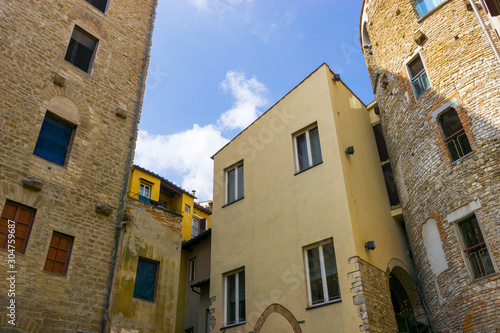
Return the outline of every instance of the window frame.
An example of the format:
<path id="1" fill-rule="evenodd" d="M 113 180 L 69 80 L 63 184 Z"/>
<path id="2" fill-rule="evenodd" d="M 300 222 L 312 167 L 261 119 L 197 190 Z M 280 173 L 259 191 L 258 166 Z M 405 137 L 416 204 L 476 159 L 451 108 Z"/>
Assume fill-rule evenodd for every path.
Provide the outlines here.
<path id="1" fill-rule="evenodd" d="M 244 169 L 245 171 L 243 159 L 229 167 L 224 170 L 225 178 L 225 206 L 231 204 L 240 200 L 244 198 Z M 234 188 L 234 200 L 229 201 L 229 173 L 234 170 L 235 171 L 234 180 L 235 185 Z M 242 179 L 243 183 L 241 197 L 238 196 L 240 186 L 239 181 L 239 170 L 240 166 L 242 169 L 242 175 L 243 173 Z"/>
<path id="2" fill-rule="evenodd" d="M 413 4 L 413 8 L 418 17 L 419 22 L 420 21 L 429 16 L 435 11 L 439 9 L 441 7 L 447 2 L 450 0 L 442 0 L 439 4 L 434 6 L 433 8 L 429 10 L 425 13 L 421 15 L 420 14 L 418 9 L 417 8 L 418 5 L 416 0 L 412 0 Z"/>
<path id="3" fill-rule="evenodd" d="M 223 327 L 228 327 L 240 325 L 246 323 L 246 280 L 245 267 L 240 268 L 224 274 L 223 276 L 224 284 L 224 298 L 223 302 L 224 306 L 224 320 Z M 228 312 L 229 310 L 227 302 L 228 290 L 228 277 L 235 275 L 235 292 L 234 290 L 235 297 L 235 323 L 228 323 Z M 244 316 L 242 319 L 239 312 L 240 295 L 239 290 L 239 275 L 243 271 L 245 278 L 244 293 L 245 311 Z"/>
<path id="4" fill-rule="evenodd" d="M 300 173 L 322 163 L 323 162 L 323 158 L 321 150 L 321 143 L 318 124 L 316 122 L 312 124 L 301 130 L 296 132 L 292 135 L 293 137 L 293 141 L 295 160 L 295 166 L 296 174 Z M 297 139 L 300 135 L 305 134 L 307 155 L 309 165 L 301 170 L 300 164 L 299 153 Z M 315 129 L 317 129 L 318 135 L 318 144 L 319 148 L 320 160 L 315 163 L 313 161 L 310 134 L 310 132 Z"/>
<path id="5" fill-rule="evenodd" d="M 308 304 L 307 309 L 310 309 L 322 306 L 339 302 L 342 300 L 340 290 L 340 284 L 338 268 L 337 263 L 337 258 L 335 252 L 335 248 L 333 238 L 329 238 L 319 242 L 303 247 L 303 251 L 305 270 L 307 287 L 308 297 Z M 321 277 L 323 289 L 323 301 L 319 302 L 313 303 L 312 297 L 310 275 L 308 258 L 307 251 L 318 247 L 319 251 L 320 264 L 321 272 Z M 331 243 L 334 250 L 334 255 L 335 265 L 337 272 L 337 282 L 338 296 L 334 298 L 329 297 L 328 292 L 328 284 L 326 276 L 326 271 L 323 250 L 323 246 Z"/>
<path id="6" fill-rule="evenodd" d="M 412 91 L 416 101 L 427 91 L 433 87 L 431 79 L 425 62 L 423 58 L 421 53 L 422 47 L 419 46 L 413 55 L 405 60 L 404 63 Z M 414 83 L 413 84 L 414 78 L 410 70 L 410 64 L 418 58 L 416 57 L 420 58 L 423 68 L 423 70 L 414 76 L 420 78 L 424 71 L 429 82 L 429 86 L 424 90 L 423 90 L 421 94 L 417 94 L 417 92 Z"/>
<path id="7" fill-rule="evenodd" d="M 105 4 L 104 10 L 102 10 L 95 5 L 92 1 L 93 0 L 84 0 L 98 10 L 104 14 L 108 13 L 107 12 L 110 1 L 111 0 L 105 0 L 106 2 L 106 6 Z"/>
<path id="8" fill-rule="evenodd" d="M 184 211 L 185 212 L 189 214 L 191 213 L 191 207 L 189 205 L 185 204 Z"/>
<path id="9" fill-rule="evenodd" d="M 93 64 L 96 56 L 100 40 L 96 37 L 81 27 L 75 24 L 73 27 L 72 33 L 70 37 L 69 41 L 67 44 L 66 52 L 64 56 L 64 60 L 80 70 L 90 75 L 93 68 Z M 72 56 L 71 55 L 69 56 L 70 60 L 67 59 L 71 42 L 73 40 L 74 40 L 80 44 L 81 44 L 73 38 L 73 37 L 75 30 L 77 30 L 81 33 L 88 36 L 90 38 L 95 41 L 95 46 L 93 50 L 92 49 L 92 54 L 89 60 L 88 68 L 85 70 L 74 64 L 74 58 L 72 62 L 71 60 Z M 71 51 L 73 52 L 71 53 L 75 52 L 77 51 Z"/>
<path id="10" fill-rule="evenodd" d="M 158 287 L 158 283 L 159 271 L 160 262 L 155 260 L 140 256 L 139 255 L 134 282 L 134 286 L 133 293 L 132 297 L 139 300 L 150 302 L 154 303 L 156 300 L 156 295 Z M 135 293 L 137 282 L 137 274 L 139 267 L 139 263 L 141 260 L 149 262 L 156 264 L 156 271 L 155 278 L 153 295 L 153 299 L 152 300 L 140 297 L 137 297 Z"/>
<path id="11" fill-rule="evenodd" d="M 457 235 L 459 240 L 460 251 L 464 260 L 466 268 L 468 272 L 472 282 L 473 282 L 487 278 L 497 274 L 497 269 L 494 258 L 491 254 L 491 251 L 488 243 L 485 237 L 483 226 L 475 211 L 471 211 L 473 212 L 454 222 Z M 469 257 L 467 250 L 473 250 L 479 246 L 481 246 L 479 251 L 484 250 L 488 255 L 494 272 L 488 274 L 477 277 L 474 272 L 472 261 Z M 475 245 L 469 248 L 466 248 L 466 242 L 460 224 L 464 223 L 475 218 L 477 225 L 478 229 L 483 242 Z"/>
<path id="12" fill-rule="evenodd" d="M 196 279 L 196 268 L 197 258 L 195 257 L 188 260 L 188 283 L 194 282 Z"/>
<path id="13" fill-rule="evenodd" d="M 146 202 L 148 202 L 151 200 L 152 186 L 152 185 L 145 182 L 140 182 L 140 186 L 138 196 L 139 200 Z M 149 189 L 149 195 L 147 196 L 141 194 L 141 192 L 143 188 L 145 189 Z"/>
<path id="14" fill-rule="evenodd" d="M 453 163 L 462 159 L 468 156 L 473 153 L 471 142 L 468 135 L 458 114 L 457 109 L 452 106 L 450 106 L 440 113 L 437 119 L 443 138 L 443 142 L 448 152 L 450 158 Z M 453 110 L 461 126 L 461 129 L 450 136 L 446 137 L 445 131 L 443 127 L 442 118 L 445 114 L 452 112 Z M 466 153 L 463 152 L 464 150 L 459 140 L 459 136 L 464 136 L 467 140 L 468 145 L 470 149 L 470 151 Z M 457 148 L 457 145 L 460 149 L 455 148 L 456 152 L 457 152 L 458 158 L 454 159 L 453 154 L 452 154 L 448 144 L 451 140 Z"/>
<path id="15" fill-rule="evenodd" d="M 8 230 L 9 220 L 7 217 L 3 217 L 5 209 L 5 206 L 8 204 L 16 207 L 16 210 L 14 214 L 14 218 L 15 226 L 17 226 L 19 216 L 21 212 L 20 208 L 24 209 L 28 211 L 31 211 L 31 215 L 30 220 L 27 226 L 26 233 L 20 252 L 15 251 L 15 253 L 24 254 L 26 250 L 32 228 L 37 210 L 35 208 L 31 207 L 9 200 L 5 200 L 4 205 L 0 214 L 0 222 L 2 217 L 7 221 L 6 230 L 7 228 L 7 233 L 2 232 L 0 231 L 1 234 L 5 234 L 7 237 L 5 244 L 1 249 L 4 250 L 8 250 L 9 246 L 8 237 L 9 232 Z M 20 238 L 16 237 L 15 239 L 16 241 Z M 18 231 L 17 227 L 15 230 Z M 13 234 L 16 235 L 16 233 Z"/>
<path id="16" fill-rule="evenodd" d="M 35 146 L 33 150 L 33 154 L 45 160 L 60 166 L 64 167 L 68 164 L 69 157 L 76 133 L 77 129 L 77 125 L 54 113 L 49 110 L 46 110 L 40 129 Z M 47 117 L 52 119 L 52 120 L 71 128 L 71 135 L 66 147 L 66 151 L 63 163 L 62 164 L 55 161 L 42 156 L 36 152 L 39 140 L 40 140 L 40 134 Z"/>
<path id="17" fill-rule="evenodd" d="M 53 231 L 52 235 L 47 252 L 46 260 L 44 266 L 43 271 L 53 274 L 64 276 L 68 275 L 67 274 L 69 263 L 71 256 L 72 251 L 74 242 L 74 237 L 69 235 L 64 234 L 56 231 Z M 52 242 L 55 236 L 59 237 L 61 239 L 65 239 L 69 241 L 68 249 L 64 261 L 63 267 L 61 273 L 54 272 L 55 264 L 50 272 L 47 268 L 47 264 L 49 260 L 56 262 L 62 262 L 57 260 L 57 255 L 59 252 L 59 247 L 56 248 L 57 250 L 56 255 L 56 259 L 49 259 L 49 253 L 51 248 L 55 248 L 52 244 Z"/>

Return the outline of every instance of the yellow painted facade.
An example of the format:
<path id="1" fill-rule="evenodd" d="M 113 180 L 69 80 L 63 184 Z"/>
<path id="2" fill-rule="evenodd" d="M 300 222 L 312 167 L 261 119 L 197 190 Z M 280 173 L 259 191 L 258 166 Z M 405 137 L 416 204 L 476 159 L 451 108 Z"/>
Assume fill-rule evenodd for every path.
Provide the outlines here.
<path id="1" fill-rule="evenodd" d="M 363 322 L 353 301 L 355 295 L 351 291 L 356 278 L 357 264 L 351 264 L 353 258 L 360 258 L 384 273 L 395 260 L 412 274 L 411 264 L 401 227 L 391 214 L 390 208 L 370 119 L 366 106 L 340 81 L 333 81 L 334 73 L 323 64 L 214 156 L 214 190 L 211 273 L 211 329 L 218 332 L 223 327 L 227 333 L 244 332 L 332 332 L 358 332 Z M 308 288 L 304 255 L 304 248 L 328 239 L 333 239 L 341 300 L 318 307 L 308 308 Z M 245 272 L 245 321 L 233 327 L 226 324 L 224 278 L 226 274 L 242 268 Z M 317 126 L 323 162 L 298 173 L 294 145 L 294 135 Z M 244 167 L 244 197 L 226 205 L 226 172 L 228 167 L 242 162 Z M 268 308 L 281 313 L 272 313 L 263 325 L 258 325 Z M 301 331 L 293 327 L 286 317 L 290 313 L 300 325 Z M 376 250 L 367 251 L 364 245 L 368 241 L 375 241 Z M 356 150 L 352 156 L 343 151 L 351 145 Z"/>

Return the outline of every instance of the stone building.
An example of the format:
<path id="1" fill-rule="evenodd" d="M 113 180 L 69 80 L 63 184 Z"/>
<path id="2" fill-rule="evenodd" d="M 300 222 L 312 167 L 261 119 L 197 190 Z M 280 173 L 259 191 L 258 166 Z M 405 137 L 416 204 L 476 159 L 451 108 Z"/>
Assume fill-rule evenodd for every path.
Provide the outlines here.
<path id="1" fill-rule="evenodd" d="M 427 319 L 418 291 L 415 274 L 406 241 L 397 199 L 394 195 L 391 173 L 384 167 L 389 161 L 383 154 L 385 145 L 373 132 L 378 120 L 372 104 L 368 109 L 327 65 L 323 64 L 214 155 L 214 187 L 210 279 L 210 327 L 212 332 L 299 333 L 372 331 L 377 332 L 397 332 L 398 322 L 425 331 Z"/>
<path id="2" fill-rule="evenodd" d="M 429 316 L 434 332 L 498 332 L 500 328 L 500 281 L 499 277 L 500 253 L 500 119 L 498 106 L 500 101 L 500 66 L 498 29 L 499 2 L 495 0 L 466 1 L 460 0 L 418 0 L 414 1 L 386 0 L 363 0 L 360 26 L 362 45 L 379 110 L 383 129 L 397 181 L 406 228 Z"/>
<path id="3" fill-rule="evenodd" d="M 108 305 L 110 280 L 117 234 L 121 224 L 122 200 L 125 194 L 143 91 L 155 4 L 154 0 L 111 0 L 19 1 L 0 1 L 0 182 L 0 277 L 1 332 L 39 333 L 44 332 L 100 332 Z M 4 279 L 7 274 L 15 276 L 15 284 Z M 14 286 L 13 293 L 3 292 Z M 14 309 L 5 309 L 13 303 Z M 15 239 L 9 237 L 11 229 Z"/>

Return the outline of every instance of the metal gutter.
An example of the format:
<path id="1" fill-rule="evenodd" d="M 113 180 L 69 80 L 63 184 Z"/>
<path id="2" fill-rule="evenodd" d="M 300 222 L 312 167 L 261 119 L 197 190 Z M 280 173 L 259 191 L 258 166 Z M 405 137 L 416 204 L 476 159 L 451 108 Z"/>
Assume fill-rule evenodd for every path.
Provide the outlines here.
<path id="1" fill-rule="evenodd" d="M 122 198 L 120 206 L 118 219 L 116 228 L 115 245 L 113 254 L 109 281 L 103 320 L 101 329 L 101 333 L 105 333 L 107 321 L 114 276 L 114 272 L 116 265 L 117 254 L 121 236 L 123 212 L 128 188 L 128 182 L 131 169 L 134 152 L 135 141 L 137 133 L 139 116 L 141 108 L 146 77 L 146 71 L 149 58 L 151 41 L 156 8 L 157 4 L 157 0 L 154 0 L 153 3 L 150 23 L 146 48 L 146 52 L 142 70 L 141 82 L 139 94 L 139 98 L 136 109 L 134 126 L 133 131 L 133 136 L 134 140 L 131 140 L 129 155 L 126 172 L 126 176 Z"/>
<path id="2" fill-rule="evenodd" d="M 482 18 L 481 17 L 475 2 L 475 0 L 471 0 L 469 1 L 477 18 L 486 37 L 489 43 L 492 48 L 495 55 L 498 61 L 500 62 L 500 55 L 490 35 Z M 480 1 L 481 5 L 485 11 L 486 12 L 485 6 L 484 5 L 482 1 Z"/>

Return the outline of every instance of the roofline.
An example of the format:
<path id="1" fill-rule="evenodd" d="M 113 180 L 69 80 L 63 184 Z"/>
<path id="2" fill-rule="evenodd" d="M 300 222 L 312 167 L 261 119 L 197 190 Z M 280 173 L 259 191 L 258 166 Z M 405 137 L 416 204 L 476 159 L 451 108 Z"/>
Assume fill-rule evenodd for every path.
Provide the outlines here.
<path id="1" fill-rule="evenodd" d="M 168 186 L 172 187 L 175 190 L 180 193 L 184 193 L 193 198 L 196 198 L 193 194 L 180 187 L 174 183 L 153 172 L 142 167 L 138 165 L 133 165 L 132 170 L 137 169 L 146 173 L 150 174 L 150 175 L 158 178 L 164 183 Z"/>
<path id="2" fill-rule="evenodd" d="M 297 88 L 304 82 L 321 68 L 321 67 L 326 66 L 328 70 L 332 75 L 336 75 L 330 68 L 326 62 L 324 62 L 318 67 L 299 83 L 295 86 L 274 104 L 256 119 L 244 129 L 239 133 L 230 141 L 217 151 L 211 158 L 213 160 L 216 155 L 232 142 L 245 131 L 262 117 L 266 114 Z M 366 107 L 365 103 L 341 80 L 340 81 L 358 100 Z"/>
<path id="3" fill-rule="evenodd" d="M 362 25 L 363 15 L 365 7 L 367 0 L 363 0 L 361 8 L 360 19 L 359 28 L 359 32 L 360 46 L 363 51 L 363 42 L 362 37 L 363 39 L 362 30 Z"/>
<path id="4" fill-rule="evenodd" d="M 195 208 L 209 215 L 213 214 L 212 213 L 212 211 L 208 208 L 205 207 L 201 205 L 197 202 L 194 202 L 194 208 Z"/>
<path id="5" fill-rule="evenodd" d="M 211 227 L 204 232 L 186 242 L 182 244 L 182 249 L 188 249 L 197 244 L 202 240 L 207 239 L 211 237 L 212 229 Z"/>

